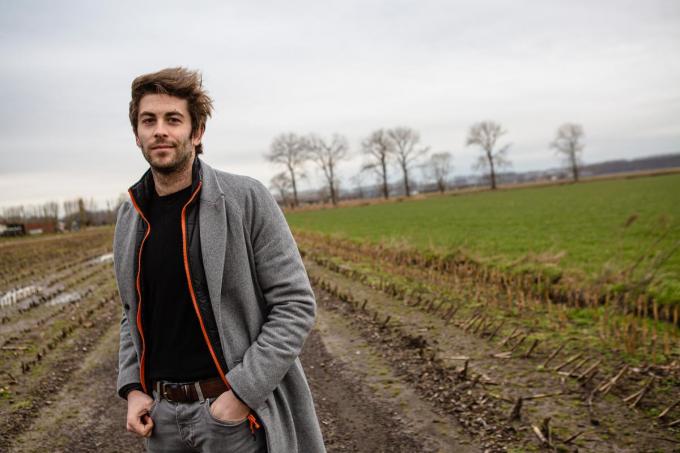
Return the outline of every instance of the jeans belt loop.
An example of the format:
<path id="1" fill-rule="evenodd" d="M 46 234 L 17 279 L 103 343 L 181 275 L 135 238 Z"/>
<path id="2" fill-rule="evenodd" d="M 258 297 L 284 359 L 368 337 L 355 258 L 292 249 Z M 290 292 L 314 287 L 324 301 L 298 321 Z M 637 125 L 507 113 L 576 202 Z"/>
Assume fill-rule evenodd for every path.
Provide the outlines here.
<path id="1" fill-rule="evenodd" d="M 194 384 L 196 391 L 197 395 L 201 403 L 205 400 L 199 381 L 194 382 Z"/>

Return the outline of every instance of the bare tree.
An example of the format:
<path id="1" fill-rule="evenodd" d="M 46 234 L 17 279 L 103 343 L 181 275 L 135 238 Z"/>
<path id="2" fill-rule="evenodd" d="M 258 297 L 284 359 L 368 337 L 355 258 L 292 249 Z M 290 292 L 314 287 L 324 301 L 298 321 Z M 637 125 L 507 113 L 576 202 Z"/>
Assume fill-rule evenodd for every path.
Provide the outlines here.
<path id="1" fill-rule="evenodd" d="M 59 203 L 55 201 L 45 202 L 41 207 L 41 221 L 46 222 L 52 223 L 55 227 L 58 223 L 59 209 Z"/>
<path id="2" fill-rule="evenodd" d="M 273 176 L 270 180 L 270 188 L 278 192 L 281 200 L 284 205 L 289 205 L 288 193 L 292 186 L 292 183 L 289 176 L 286 172 L 282 172 Z"/>
<path id="3" fill-rule="evenodd" d="M 429 147 L 421 148 L 416 148 L 420 141 L 420 134 L 412 128 L 402 126 L 388 130 L 387 134 L 394 145 L 394 155 L 402 171 L 403 176 L 404 188 L 406 196 L 410 197 L 409 168 L 414 161 L 425 154 L 429 151 Z"/>
<path id="4" fill-rule="evenodd" d="M 85 200 L 82 198 L 78 198 L 77 202 L 78 204 L 78 218 L 80 227 L 85 227 L 83 226 L 89 225 L 89 219 L 88 212 L 86 206 Z"/>
<path id="5" fill-rule="evenodd" d="M 425 167 L 428 173 L 430 178 L 435 180 L 438 190 L 443 194 L 447 188 L 447 182 L 453 166 L 451 164 L 452 156 L 450 152 L 441 152 L 432 154 Z"/>
<path id="6" fill-rule="evenodd" d="M 74 215 L 78 212 L 78 200 L 76 199 L 74 200 L 65 200 L 63 203 L 64 217 L 69 218 Z"/>
<path id="7" fill-rule="evenodd" d="M 293 193 L 294 206 L 298 206 L 297 179 L 302 176 L 304 163 L 308 160 L 308 148 L 305 138 L 293 133 L 284 133 L 275 137 L 271 144 L 269 153 L 265 154 L 265 158 L 271 162 L 284 165 L 290 177 Z"/>
<path id="8" fill-rule="evenodd" d="M 90 199 L 85 200 L 85 205 L 86 211 L 93 213 L 99 211 L 99 206 L 97 201 L 93 198 L 88 198 Z"/>
<path id="9" fill-rule="evenodd" d="M 311 134 L 307 140 L 310 158 L 321 168 L 327 181 L 331 200 L 333 205 L 337 205 L 337 181 L 335 173 L 338 162 L 347 156 L 349 148 L 347 140 L 344 136 L 338 134 L 334 134 L 331 141 L 328 142 L 318 136 Z"/>
<path id="10" fill-rule="evenodd" d="M 2 217 L 5 221 L 15 223 L 21 223 L 27 218 L 26 211 L 26 207 L 22 205 L 17 206 L 12 206 L 6 207 L 2 209 Z"/>
<path id="11" fill-rule="evenodd" d="M 494 150 L 496 143 L 501 136 L 507 133 L 500 124 L 492 121 L 482 121 L 471 126 L 468 135 L 466 142 L 466 146 L 477 145 L 481 147 L 484 154 L 480 156 L 475 167 L 479 169 L 489 169 L 489 174 L 491 182 L 491 189 L 496 189 L 496 169 L 510 165 L 510 161 L 506 159 L 507 152 L 511 145 L 507 144 L 495 151 Z"/>
<path id="12" fill-rule="evenodd" d="M 554 149 L 567 160 L 568 164 L 571 168 L 574 182 L 577 182 L 579 177 L 580 156 L 584 146 L 582 142 L 584 131 L 581 125 L 573 123 L 565 123 L 558 128 L 555 140 L 550 143 L 550 147 Z"/>
<path id="13" fill-rule="evenodd" d="M 387 166 L 390 156 L 394 150 L 394 145 L 387 133 L 384 129 L 379 129 L 371 133 L 369 137 L 362 142 L 362 152 L 369 157 L 369 161 L 363 165 L 362 170 L 374 170 L 381 180 L 382 186 L 382 192 L 385 199 L 389 198 Z"/>

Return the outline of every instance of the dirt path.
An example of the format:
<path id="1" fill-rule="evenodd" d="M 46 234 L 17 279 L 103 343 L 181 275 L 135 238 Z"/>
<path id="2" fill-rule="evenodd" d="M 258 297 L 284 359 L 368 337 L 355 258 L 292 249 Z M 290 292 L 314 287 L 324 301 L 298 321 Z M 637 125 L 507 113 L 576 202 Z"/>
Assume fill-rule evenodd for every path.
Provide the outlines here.
<path id="1" fill-rule="evenodd" d="M 428 405 L 419 400 L 408 386 L 390 371 L 389 367 L 373 349 L 353 331 L 347 320 L 320 307 L 317 326 L 308 339 L 301 358 L 314 394 L 318 415 L 329 452 L 476 452 L 454 421 L 434 413 Z M 16 453 L 40 451 L 61 452 L 127 452 L 144 451 L 143 442 L 124 430 L 125 403 L 115 395 L 118 336 L 118 328 L 115 323 L 101 337 L 98 343 L 87 352 L 81 363 L 60 391 L 35 409 L 34 416 L 24 419 L 27 424 L 20 434 L 10 439 L 10 451 Z M 319 293 L 320 298 L 329 297 Z"/>
<path id="2" fill-rule="evenodd" d="M 480 450 L 471 446 L 471 441 L 454 420 L 434 412 L 430 406 L 421 400 L 402 378 L 395 375 L 377 350 L 353 331 L 349 320 L 324 309 L 320 304 L 317 319 L 317 325 L 308 340 L 301 358 L 313 392 L 328 451 L 348 452 L 475 452 Z"/>
<path id="3" fill-rule="evenodd" d="M 12 443 L 11 452 L 24 453 L 40 451 L 59 452 L 129 452 L 144 451 L 143 443 L 125 430 L 126 407 L 123 401 L 115 395 L 118 339 L 118 326 L 114 324 L 101 339 L 99 343 L 85 359 L 80 368 L 75 372 L 59 394 L 52 399 L 46 401 L 29 428 Z"/>

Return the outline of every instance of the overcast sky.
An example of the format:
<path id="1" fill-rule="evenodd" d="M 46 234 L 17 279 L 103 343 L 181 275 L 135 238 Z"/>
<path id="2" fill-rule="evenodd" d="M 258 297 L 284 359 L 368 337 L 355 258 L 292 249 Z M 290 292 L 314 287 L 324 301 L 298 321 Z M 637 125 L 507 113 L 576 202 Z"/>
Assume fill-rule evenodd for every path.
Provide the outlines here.
<path id="1" fill-rule="evenodd" d="M 464 145 L 469 125 L 487 119 L 498 121 L 508 130 L 503 142 L 513 142 L 508 156 L 518 171 L 556 167 L 561 162 L 548 147 L 558 126 L 566 121 L 582 123 L 586 133 L 585 162 L 680 152 L 680 1 L 664 1 L 336 1 L 164 2 L 22 1 L 0 0 L 0 207 L 85 196 L 102 200 L 115 198 L 141 176 L 147 165 L 136 146 L 127 117 L 130 83 L 139 74 L 179 65 L 201 70 L 216 107 L 204 137 L 205 161 L 223 170 L 253 176 L 266 184 L 278 170 L 262 158 L 275 135 L 286 132 L 347 135 L 354 157 L 339 168 L 345 180 L 360 168 L 360 141 L 374 129 L 404 125 L 420 130 L 423 144 L 435 151 L 449 151 L 454 155 L 455 174 L 470 174 L 479 150 Z M 322 185 L 319 172 L 310 164 L 305 187 Z"/>

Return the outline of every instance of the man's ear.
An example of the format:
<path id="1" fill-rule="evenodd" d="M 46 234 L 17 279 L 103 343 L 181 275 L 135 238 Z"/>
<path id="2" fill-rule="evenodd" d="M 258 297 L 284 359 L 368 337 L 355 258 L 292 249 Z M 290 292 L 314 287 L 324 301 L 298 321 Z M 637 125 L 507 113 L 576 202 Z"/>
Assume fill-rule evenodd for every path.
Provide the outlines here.
<path id="1" fill-rule="evenodd" d="M 136 133 L 135 135 L 135 139 L 137 146 L 141 148 L 142 146 L 141 142 L 138 135 Z"/>
<path id="2" fill-rule="evenodd" d="M 194 146 L 198 146 L 201 142 L 205 129 L 205 125 L 202 125 L 192 136 L 192 143 Z"/>

